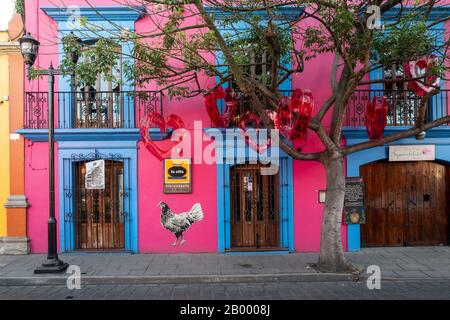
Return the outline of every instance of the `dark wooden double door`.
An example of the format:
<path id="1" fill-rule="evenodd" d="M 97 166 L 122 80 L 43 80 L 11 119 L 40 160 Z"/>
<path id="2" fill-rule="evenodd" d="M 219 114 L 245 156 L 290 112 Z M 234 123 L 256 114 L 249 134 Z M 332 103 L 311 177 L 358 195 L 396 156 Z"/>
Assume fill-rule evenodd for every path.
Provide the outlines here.
<path id="1" fill-rule="evenodd" d="M 449 168 L 442 164 L 431 162 L 403 162 L 395 163 L 379 162 L 361 166 L 360 173 L 365 182 L 365 206 L 367 218 L 366 224 L 361 225 L 361 238 L 362 246 L 419 246 L 447 244 L 449 233 Z"/>
<path id="2" fill-rule="evenodd" d="M 261 165 L 237 165 L 232 168 L 230 174 L 231 186 L 230 190 L 231 202 L 231 215 L 230 219 L 231 231 L 231 245 L 232 249 L 245 250 L 267 250 L 273 248 L 279 248 L 279 179 L 278 175 L 261 175 Z"/>
<path id="3" fill-rule="evenodd" d="M 80 162 L 76 164 L 76 196 L 75 200 L 76 216 L 75 224 L 76 232 L 76 249 L 87 250 L 121 250 L 125 248 L 125 226 L 123 205 L 124 194 L 123 185 L 123 163 L 118 161 L 105 161 L 105 189 L 86 189 L 85 181 L 86 171 L 86 166 L 85 162 Z"/>

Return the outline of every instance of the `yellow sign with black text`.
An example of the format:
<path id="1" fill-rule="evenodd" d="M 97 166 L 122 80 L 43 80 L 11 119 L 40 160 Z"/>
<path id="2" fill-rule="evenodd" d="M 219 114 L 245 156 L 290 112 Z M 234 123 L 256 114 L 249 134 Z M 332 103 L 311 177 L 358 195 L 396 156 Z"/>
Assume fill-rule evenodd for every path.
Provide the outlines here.
<path id="1" fill-rule="evenodd" d="M 191 170 L 191 159 L 164 159 L 164 193 L 192 193 Z"/>

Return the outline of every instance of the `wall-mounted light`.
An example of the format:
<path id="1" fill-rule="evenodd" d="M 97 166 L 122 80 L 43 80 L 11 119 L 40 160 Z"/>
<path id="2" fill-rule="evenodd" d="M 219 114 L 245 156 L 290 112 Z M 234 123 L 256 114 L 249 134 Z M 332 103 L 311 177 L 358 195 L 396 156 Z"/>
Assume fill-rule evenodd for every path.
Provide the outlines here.
<path id="1" fill-rule="evenodd" d="M 319 190 L 318 193 L 318 202 L 321 203 L 325 203 L 326 197 L 326 190 Z"/>
<path id="2" fill-rule="evenodd" d="M 415 140 L 424 140 L 426 136 L 426 132 L 424 131 L 420 132 L 419 134 L 417 134 L 415 138 L 417 139 Z"/>

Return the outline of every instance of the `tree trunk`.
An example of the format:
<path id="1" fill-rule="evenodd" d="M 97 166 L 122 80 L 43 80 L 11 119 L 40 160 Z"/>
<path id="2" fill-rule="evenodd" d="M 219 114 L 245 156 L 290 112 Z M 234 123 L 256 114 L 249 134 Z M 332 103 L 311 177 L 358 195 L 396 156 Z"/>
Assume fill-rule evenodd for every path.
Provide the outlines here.
<path id="1" fill-rule="evenodd" d="M 329 272 L 349 272 L 354 270 L 351 264 L 346 261 L 343 250 L 341 236 L 342 220 L 345 192 L 345 179 L 343 167 L 343 158 L 342 154 L 336 152 L 321 160 L 326 170 L 327 187 L 321 234 L 321 241 L 319 261 L 317 267 L 320 271 Z"/>

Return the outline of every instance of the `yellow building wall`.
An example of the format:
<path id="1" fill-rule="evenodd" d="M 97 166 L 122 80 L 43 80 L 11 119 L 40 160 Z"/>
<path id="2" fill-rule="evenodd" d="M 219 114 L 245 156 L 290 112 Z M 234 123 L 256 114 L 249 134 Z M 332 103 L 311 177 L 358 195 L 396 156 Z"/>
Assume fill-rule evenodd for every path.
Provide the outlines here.
<path id="1" fill-rule="evenodd" d="M 8 96 L 9 90 L 8 81 L 9 69 L 8 54 L 4 53 L 0 53 L 0 237 L 6 236 L 6 209 L 3 205 L 6 201 L 9 194 L 9 157 L 10 159 L 9 150 L 9 105 L 8 101 L 3 101 L 5 96 Z M 8 36 L 6 32 L 0 32 L 0 41 L 8 41 Z"/>

